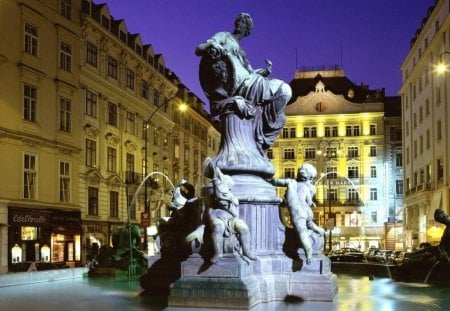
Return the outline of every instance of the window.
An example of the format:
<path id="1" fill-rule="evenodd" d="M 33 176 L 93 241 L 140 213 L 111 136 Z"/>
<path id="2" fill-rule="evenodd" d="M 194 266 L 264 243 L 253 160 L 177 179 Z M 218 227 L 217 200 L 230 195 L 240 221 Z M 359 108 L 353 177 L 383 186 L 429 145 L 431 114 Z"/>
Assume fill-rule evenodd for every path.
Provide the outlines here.
<path id="1" fill-rule="evenodd" d="M 28 23 L 25 23 L 25 28 L 24 47 L 24 51 L 29 54 L 35 56 L 37 56 L 38 52 L 38 31 L 36 27 Z"/>
<path id="2" fill-rule="evenodd" d="M 24 154 L 24 161 L 23 172 L 24 172 L 23 179 L 23 199 L 36 199 L 36 194 L 37 170 L 37 166 L 36 164 L 37 160 L 36 155 L 30 154 Z"/>
<path id="3" fill-rule="evenodd" d="M 107 150 L 107 171 L 115 173 L 116 171 L 116 164 L 117 160 L 116 153 L 116 149 L 111 147 L 108 147 Z"/>
<path id="4" fill-rule="evenodd" d="M 352 136 L 352 127 L 350 126 L 346 126 L 346 136 Z"/>
<path id="5" fill-rule="evenodd" d="M 59 129 L 64 132 L 70 132 L 71 130 L 71 102 L 69 99 L 65 98 L 60 98 L 60 124 Z"/>
<path id="6" fill-rule="evenodd" d="M 390 131 L 390 140 L 393 141 L 401 141 L 402 139 L 402 132 L 401 128 L 391 128 Z"/>
<path id="7" fill-rule="evenodd" d="M 372 201 L 376 201 L 378 199 L 377 196 L 377 188 L 370 188 L 370 200 Z"/>
<path id="8" fill-rule="evenodd" d="M 357 157 L 359 156 L 359 152 L 357 151 L 359 151 L 357 146 L 349 146 L 347 150 L 347 157 L 351 158 L 353 157 Z"/>
<path id="9" fill-rule="evenodd" d="M 104 15 L 102 15 L 101 18 L 101 23 L 103 27 L 109 30 L 110 26 L 110 21 L 108 17 Z"/>
<path id="10" fill-rule="evenodd" d="M 96 118 L 97 114 L 97 94 L 88 90 L 86 92 L 86 115 Z"/>
<path id="11" fill-rule="evenodd" d="M 110 217 L 118 217 L 119 215 L 119 193 L 116 191 L 110 191 Z"/>
<path id="12" fill-rule="evenodd" d="M 295 176 L 295 168 L 290 168 L 290 167 L 288 168 L 284 168 L 284 178 L 289 178 L 293 179 L 297 178 Z"/>
<path id="13" fill-rule="evenodd" d="M 269 159 L 273 159 L 273 149 L 268 149 L 267 152 L 267 158 Z"/>
<path id="14" fill-rule="evenodd" d="M 430 140 L 431 142 L 430 135 L 430 129 L 427 129 L 426 132 L 426 148 L 429 149 L 431 145 Z"/>
<path id="15" fill-rule="evenodd" d="M 109 76 L 117 80 L 117 73 L 118 63 L 116 59 L 110 56 L 108 56 L 108 76 Z"/>
<path id="16" fill-rule="evenodd" d="M 329 158 L 337 158 L 338 152 L 337 148 L 335 147 L 328 147 L 326 148 L 326 152 L 325 156 Z"/>
<path id="17" fill-rule="evenodd" d="M 376 146 L 370 146 L 370 151 L 369 156 L 371 157 L 375 157 L 377 155 L 376 150 Z"/>
<path id="18" fill-rule="evenodd" d="M 402 167 L 403 165 L 402 157 L 402 153 L 398 152 L 395 155 L 396 162 L 396 166 L 398 167 Z"/>
<path id="19" fill-rule="evenodd" d="M 135 220 L 136 218 L 136 204 L 131 204 L 134 194 L 132 193 L 128 195 L 127 202 L 127 206 L 129 206 L 129 211 L 130 219 Z M 160 217 L 156 218 L 159 219 L 159 218 Z"/>
<path id="20" fill-rule="evenodd" d="M 326 168 L 326 174 L 327 178 L 332 179 L 337 179 L 337 167 L 335 166 L 330 166 Z"/>
<path id="21" fill-rule="evenodd" d="M 424 136 L 420 135 L 419 140 L 419 153 L 422 154 L 423 152 L 423 137 Z"/>
<path id="22" fill-rule="evenodd" d="M 97 46 L 91 43 L 92 42 L 87 42 L 86 51 L 86 62 L 94 67 L 97 67 Z"/>
<path id="23" fill-rule="evenodd" d="M 442 180 L 444 176 L 444 165 L 442 160 L 438 159 L 437 160 L 437 178 L 438 180 Z"/>
<path id="24" fill-rule="evenodd" d="M 419 109 L 419 123 L 422 123 L 423 119 L 423 109 L 421 106 Z"/>
<path id="25" fill-rule="evenodd" d="M 441 96 L 440 87 L 437 87 L 436 90 L 436 106 L 440 105 L 441 101 Z"/>
<path id="26" fill-rule="evenodd" d="M 430 108 L 429 99 L 427 98 L 425 102 L 425 114 L 427 117 L 430 113 Z"/>
<path id="27" fill-rule="evenodd" d="M 305 148 L 305 159 L 314 159 L 316 154 L 316 151 L 314 147 L 307 147 L 309 148 Z"/>
<path id="28" fill-rule="evenodd" d="M 370 172 L 371 178 L 376 178 L 377 176 L 377 171 L 376 166 L 371 166 L 370 168 Z"/>
<path id="29" fill-rule="evenodd" d="M 436 131 L 437 133 L 436 132 L 437 138 L 437 140 L 441 140 L 442 138 L 441 122 L 441 120 L 438 120 L 437 123 Z"/>
<path id="30" fill-rule="evenodd" d="M 64 161 L 60 161 L 59 166 L 59 178 L 60 182 L 59 197 L 60 202 L 64 202 L 66 203 L 70 202 L 70 165 L 69 163 Z"/>
<path id="31" fill-rule="evenodd" d="M 135 84 L 135 74 L 131 69 L 127 68 L 126 74 L 127 72 L 126 81 L 126 85 L 129 89 L 134 90 Z"/>
<path id="32" fill-rule="evenodd" d="M 347 196 L 348 201 L 352 202 L 356 202 L 359 201 L 359 196 L 357 191 L 355 190 L 357 189 L 350 188 L 352 189 L 348 189 L 347 195 L 348 197 Z"/>
<path id="33" fill-rule="evenodd" d="M 64 42 L 60 42 L 60 68 L 66 71 L 70 72 L 71 70 L 71 63 L 72 57 L 71 46 L 68 44 Z"/>
<path id="34" fill-rule="evenodd" d="M 283 128 L 282 131 L 282 138 L 288 138 L 289 136 L 289 129 L 287 128 Z"/>
<path id="35" fill-rule="evenodd" d="M 296 128 L 290 128 L 289 131 L 289 137 L 292 138 L 296 138 Z"/>
<path id="36" fill-rule="evenodd" d="M 403 180 L 396 180 L 396 194 L 398 195 L 402 195 L 403 193 Z"/>
<path id="37" fill-rule="evenodd" d="M 159 91 L 155 89 L 154 92 L 154 105 L 157 107 L 159 107 L 160 101 L 160 95 Z"/>
<path id="38" fill-rule="evenodd" d="M 26 84 L 24 84 L 24 96 L 23 100 L 24 106 L 23 117 L 24 119 L 29 121 L 36 122 L 37 97 L 37 95 L 38 91 L 36 87 Z"/>
<path id="39" fill-rule="evenodd" d="M 295 159 L 295 155 L 294 150 L 293 148 L 287 148 L 285 149 L 284 150 L 284 159 Z"/>
<path id="40" fill-rule="evenodd" d="M 96 165 L 96 142 L 92 140 L 88 139 L 86 139 L 86 166 L 95 167 Z"/>
<path id="41" fill-rule="evenodd" d="M 117 105 L 111 102 L 108 102 L 108 124 L 117 127 L 117 122 L 118 118 L 117 111 Z"/>
<path id="42" fill-rule="evenodd" d="M 377 221 L 377 211 L 372 211 L 371 214 L 371 222 L 376 223 Z"/>
<path id="43" fill-rule="evenodd" d="M 150 98 L 149 97 L 149 86 L 147 82 L 148 81 L 142 80 L 141 87 L 141 96 L 146 99 Z"/>
<path id="44" fill-rule="evenodd" d="M 316 127 L 311 127 L 311 133 L 310 133 L 312 138 L 318 137 L 317 136 L 317 131 Z"/>
<path id="45" fill-rule="evenodd" d="M 306 127 L 304 129 L 304 138 L 309 138 L 310 136 L 310 128 Z"/>
<path id="46" fill-rule="evenodd" d="M 131 133 L 132 134 L 136 134 L 136 116 L 134 113 L 128 112 L 127 113 L 127 132 Z"/>
<path id="47" fill-rule="evenodd" d="M 327 199 L 332 202 L 336 202 L 338 198 L 337 197 L 337 189 L 327 189 Z"/>
<path id="48" fill-rule="evenodd" d="M 359 167 L 357 166 L 349 166 L 348 169 L 348 178 L 358 178 L 359 176 Z"/>
<path id="49" fill-rule="evenodd" d="M 72 4 L 72 0 L 60 0 L 60 14 L 66 18 L 70 20 L 71 18 Z"/>
<path id="50" fill-rule="evenodd" d="M 346 136 L 360 136 L 360 127 L 356 125 L 357 126 L 346 126 Z"/>
<path id="51" fill-rule="evenodd" d="M 370 135 L 374 135 L 378 134 L 376 132 L 376 125 L 374 124 L 370 124 Z"/>
<path id="52" fill-rule="evenodd" d="M 134 169 L 135 163 L 135 159 L 133 154 L 127 153 L 126 156 L 126 171 L 128 172 L 132 172 L 136 171 Z"/>
<path id="53" fill-rule="evenodd" d="M 98 188 L 94 187 L 89 187 L 88 190 L 88 215 L 94 216 L 98 216 Z"/>
<path id="54" fill-rule="evenodd" d="M 332 129 L 332 137 L 337 137 L 338 135 L 338 128 L 337 126 L 333 126 Z"/>
<path id="55" fill-rule="evenodd" d="M 337 137 L 338 135 L 338 128 L 337 126 L 329 127 L 331 126 L 326 126 L 325 129 L 325 137 Z"/>

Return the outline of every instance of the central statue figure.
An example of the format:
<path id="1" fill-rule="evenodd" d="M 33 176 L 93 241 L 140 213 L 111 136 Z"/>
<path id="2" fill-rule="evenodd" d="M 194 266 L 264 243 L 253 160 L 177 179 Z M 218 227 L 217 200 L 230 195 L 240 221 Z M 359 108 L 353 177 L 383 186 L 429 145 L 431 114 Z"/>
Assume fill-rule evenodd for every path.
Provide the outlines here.
<path id="1" fill-rule="evenodd" d="M 201 56 L 199 75 L 201 85 L 210 102 L 211 112 L 213 116 L 221 115 L 221 130 L 222 138 L 219 152 L 213 160 L 214 164 L 227 174 L 252 174 L 267 178 L 273 177 L 275 170 L 272 164 L 267 158 L 265 153 L 274 142 L 286 121 L 284 109 L 292 94 L 290 86 L 281 80 L 266 78 L 271 72 L 271 62 L 266 59 L 267 68 L 261 69 L 253 69 L 240 43 L 243 38 L 249 36 L 253 27 L 253 21 L 248 13 L 240 13 L 235 22 L 235 28 L 233 32 L 219 32 L 196 48 L 196 55 Z"/>

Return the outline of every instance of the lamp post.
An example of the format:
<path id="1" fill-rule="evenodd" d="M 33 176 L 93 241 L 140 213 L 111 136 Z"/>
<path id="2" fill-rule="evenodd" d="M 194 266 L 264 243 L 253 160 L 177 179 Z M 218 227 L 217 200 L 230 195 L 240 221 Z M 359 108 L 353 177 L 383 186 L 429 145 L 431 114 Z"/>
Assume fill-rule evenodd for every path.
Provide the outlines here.
<path id="1" fill-rule="evenodd" d="M 443 57 L 446 54 L 450 54 L 450 51 L 445 51 L 441 53 L 440 54 L 439 59 L 439 63 L 437 64 L 436 69 L 437 73 L 442 74 L 448 71 L 448 65 L 444 62 Z"/>
<path id="2" fill-rule="evenodd" d="M 327 165 L 329 164 L 331 159 L 337 157 L 340 150 L 340 145 L 341 145 L 340 141 L 336 140 L 321 140 L 318 144 L 318 155 L 323 153 L 321 148 L 322 144 L 326 146 L 325 154 L 324 155 L 327 160 Z M 329 172 L 326 171 L 326 167 L 324 164 L 324 173 L 327 178 L 327 185 L 328 189 L 327 193 L 328 207 L 328 213 L 329 217 L 327 221 L 329 225 L 330 223 L 332 212 L 332 206 L 330 197 L 331 191 L 331 186 L 330 179 L 328 175 Z M 332 229 L 334 228 L 335 222 L 334 224 L 329 226 L 329 234 L 328 251 L 332 251 Z M 336 152 L 332 152 L 332 148 L 333 144 L 337 144 Z M 326 247 L 326 235 L 324 238 L 324 250 Z M 325 200 L 324 202 L 324 221 L 325 219 Z"/>
<path id="3" fill-rule="evenodd" d="M 149 118 L 145 121 L 144 134 L 144 157 L 145 161 L 144 172 L 144 178 L 147 176 L 148 172 L 148 133 L 150 122 L 155 115 L 157 111 L 159 111 L 161 107 L 165 106 L 169 102 L 177 97 L 177 95 L 176 95 L 164 100 L 164 102 L 156 107 L 156 109 L 150 114 Z M 147 181 L 144 186 L 144 211 L 146 214 L 151 212 L 148 204 L 148 200 Z M 178 106 L 180 111 L 185 111 L 187 108 L 187 104 L 182 103 Z M 147 248 L 147 235 L 145 232 L 144 237 L 144 247 Z M 151 217 L 149 217 L 150 221 L 151 226 Z"/>

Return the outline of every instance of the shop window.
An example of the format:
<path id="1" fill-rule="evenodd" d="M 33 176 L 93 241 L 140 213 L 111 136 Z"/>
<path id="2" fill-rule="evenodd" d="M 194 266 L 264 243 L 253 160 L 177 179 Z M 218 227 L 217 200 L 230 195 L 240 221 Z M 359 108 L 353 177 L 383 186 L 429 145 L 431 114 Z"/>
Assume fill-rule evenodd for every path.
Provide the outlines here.
<path id="1" fill-rule="evenodd" d="M 37 227 L 23 226 L 21 228 L 21 240 L 29 240 L 27 241 L 37 240 L 38 236 L 38 229 Z"/>

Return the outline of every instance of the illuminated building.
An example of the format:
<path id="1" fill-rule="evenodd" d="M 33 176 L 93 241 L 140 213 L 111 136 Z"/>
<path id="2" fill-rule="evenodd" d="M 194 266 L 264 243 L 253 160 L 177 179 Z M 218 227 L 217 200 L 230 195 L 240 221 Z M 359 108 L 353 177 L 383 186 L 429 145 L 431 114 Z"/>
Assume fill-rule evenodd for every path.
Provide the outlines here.
<path id="1" fill-rule="evenodd" d="M 404 137 L 403 141 L 404 155 L 404 181 L 405 199 L 403 212 L 405 233 L 404 242 L 407 249 L 414 250 L 423 242 L 437 243 L 441 239 L 441 234 L 433 234 L 444 227 L 434 221 L 434 210 L 440 207 L 449 213 L 449 181 L 450 171 L 449 158 L 450 154 L 449 111 L 449 71 L 441 73 L 436 72 L 437 65 L 442 61 L 449 62 L 450 39 L 450 29 L 449 0 L 439 0 L 424 13 L 425 17 L 411 42 L 410 49 L 403 62 L 401 69 L 403 81 L 400 91 L 402 104 L 402 117 Z"/>
<path id="2" fill-rule="evenodd" d="M 401 140 L 400 99 L 396 97 L 386 97 L 383 90 L 370 90 L 367 85 L 356 85 L 347 78 L 341 68 L 312 68 L 296 72 L 295 78 L 291 83 L 293 94 L 291 102 L 286 108 L 287 122 L 273 148 L 269 150 L 268 155 L 277 168 L 276 177 L 295 178 L 298 167 L 304 163 L 310 163 L 318 169 L 317 183 L 316 206 L 313 210 L 315 221 L 325 227 L 333 227 L 331 238 L 333 248 L 350 247 L 365 249 L 369 247 L 394 248 L 395 242 L 384 228 L 400 221 L 394 214 L 402 205 L 402 162 L 394 162 L 401 158 Z M 330 233 L 326 234 L 326 248 L 329 249 Z"/>
<path id="3" fill-rule="evenodd" d="M 112 230 L 126 222 L 129 214 L 132 223 L 141 224 L 141 213 L 146 212 L 143 191 L 137 196 L 136 204 L 128 211 L 128 203 L 142 180 L 144 172 L 159 171 L 174 182 L 183 177 L 193 183 L 199 180 L 197 172 L 204 158 L 212 151 L 206 142 L 219 139 L 218 132 L 211 124 L 202 102 L 181 83 L 175 74 L 168 69 L 161 54 L 155 54 L 151 45 L 142 42 L 139 34 L 128 33 L 125 21 L 112 18 L 106 4 L 96 4 L 90 1 L 42 1 L 26 0 L 4 2 L 0 11 L 0 25 L 2 29 L 16 29 L 4 33 L 0 50 L 0 172 L 0 274 L 17 261 L 43 261 L 50 254 L 50 261 L 76 265 L 85 264 L 101 246 L 110 244 Z M 171 183 L 159 174 L 154 177 L 148 190 L 147 204 L 151 222 L 167 214 L 162 201 L 170 199 Z M 177 108 L 183 101 L 191 105 L 184 114 L 177 114 Z M 11 256 L 18 253 L 16 245 L 22 249 L 22 256 Z"/>

